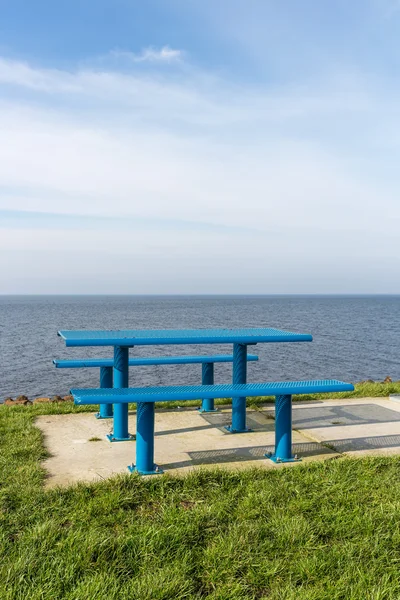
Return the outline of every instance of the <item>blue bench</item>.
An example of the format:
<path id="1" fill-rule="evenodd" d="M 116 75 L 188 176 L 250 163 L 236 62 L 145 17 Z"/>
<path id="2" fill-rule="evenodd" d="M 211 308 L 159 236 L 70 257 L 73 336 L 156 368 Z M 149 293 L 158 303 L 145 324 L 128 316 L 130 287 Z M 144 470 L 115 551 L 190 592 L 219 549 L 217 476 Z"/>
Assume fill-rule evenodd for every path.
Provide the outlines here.
<path id="1" fill-rule="evenodd" d="M 101 389 L 71 389 L 75 404 L 92 404 L 137 403 L 136 465 L 128 467 L 130 471 L 144 475 L 163 472 L 160 468 L 154 464 L 154 420 L 155 416 L 154 403 L 166 401 L 185 401 L 203 398 L 232 398 L 232 420 L 234 420 L 235 406 L 235 399 L 244 397 L 275 396 L 276 400 L 275 417 L 275 451 L 273 456 L 269 457 L 276 462 L 288 462 L 296 460 L 292 454 L 292 395 L 297 394 L 328 393 L 350 391 L 355 390 L 353 385 L 335 380 L 318 380 L 314 381 L 276 382 L 249 384 L 232 384 L 197 386 L 177 386 L 138 388 Z"/>
<path id="2" fill-rule="evenodd" d="M 178 364 L 202 364 L 202 385 L 214 385 L 214 363 L 233 363 L 233 355 L 215 355 L 213 356 L 178 356 L 146 358 L 129 358 L 129 366 L 177 365 Z M 114 359 L 88 359 L 62 360 L 54 359 L 53 364 L 58 368 L 100 368 L 100 388 L 113 388 L 113 373 Z M 101 403 L 96 417 L 102 419 L 109 418 L 113 418 L 113 408 L 112 404 Z M 203 398 L 199 412 L 215 412 L 214 398 Z M 249 354 L 246 361 L 258 361 L 258 356 Z M 110 440 L 115 439 L 110 435 Z"/>

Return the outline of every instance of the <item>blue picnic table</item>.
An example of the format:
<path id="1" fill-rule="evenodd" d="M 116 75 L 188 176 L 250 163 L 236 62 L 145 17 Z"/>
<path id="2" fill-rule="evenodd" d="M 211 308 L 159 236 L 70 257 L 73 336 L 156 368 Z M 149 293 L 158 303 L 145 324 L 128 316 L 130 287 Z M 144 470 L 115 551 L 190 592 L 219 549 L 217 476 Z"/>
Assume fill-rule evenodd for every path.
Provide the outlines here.
<path id="1" fill-rule="evenodd" d="M 275 454 L 267 456 L 276 462 L 290 462 L 299 458 L 292 455 L 292 394 L 342 392 L 351 391 L 355 388 L 350 384 L 335 380 L 322 380 L 247 384 L 247 346 L 262 343 L 297 342 L 312 342 L 312 335 L 267 328 L 250 329 L 156 330 L 88 331 L 58 331 L 68 346 L 114 346 L 113 376 L 113 389 L 70 389 L 76 404 L 114 404 L 114 434 L 123 439 L 131 439 L 128 430 L 128 403 L 136 402 L 137 409 L 136 465 L 130 465 L 128 469 L 144 475 L 163 472 L 154 462 L 154 403 L 173 400 L 188 400 L 202 398 L 232 398 L 232 425 L 226 429 L 231 433 L 242 433 L 248 431 L 246 424 L 246 397 L 274 395 L 276 400 L 275 443 Z M 162 345 L 233 344 L 233 356 L 223 356 L 224 360 L 233 361 L 233 371 L 232 384 L 214 385 L 203 380 L 208 385 L 196 386 L 138 387 L 128 388 L 129 349 L 135 346 Z M 201 356 L 200 362 L 219 358 Z M 83 360 L 76 366 L 81 368 Z"/>
<path id="2" fill-rule="evenodd" d="M 311 334 L 296 333 L 272 328 L 241 328 L 237 329 L 154 330 L 113 330 L 109 331 L 73 330 L 61 330 L 57 333 L 65 342 L 67 347 L 110 346 L 114 348 L 113 374 L 113 388 L 129 388 L 129 349 L 136 346 L 179 345 L 233 344 L 233 384 L 245 384 L 247 380 L 247 346 L 263 343 L 312 342 Z M 128 440 L 133 439 L 128 430 L 128 404 L 118 403 L 114 407 L 114 430 L 112 436 L 115 440 Z M 232 402 L 232 424 L 227 429 L 232 433 L 239 433 L 247 431 L 246 422 L 246 397 L 233 397 Z M 145 408 L 138 406 L 138 411 Z"/>

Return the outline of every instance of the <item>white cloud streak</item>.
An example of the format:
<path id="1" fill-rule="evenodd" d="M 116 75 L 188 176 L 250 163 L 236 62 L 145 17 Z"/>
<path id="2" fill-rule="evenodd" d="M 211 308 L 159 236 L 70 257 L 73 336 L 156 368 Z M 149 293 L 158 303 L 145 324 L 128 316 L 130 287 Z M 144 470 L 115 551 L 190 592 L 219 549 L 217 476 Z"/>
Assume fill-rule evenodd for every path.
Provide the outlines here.
<path id="1" fill-rule="evenodd" d="M 145 48 L 139 53 L 135 53 L 118 49 L 113 50 L 110 54 L 114 57 L 127 59 L 134 63 L 148 62 L 152 63 L 153 62 L 160 63 L 164 62 L 169 63 L 182 60 L 183 54 L 182 50 L 173 49 L 166 45 L 159 49 L 151 47 Z"/>

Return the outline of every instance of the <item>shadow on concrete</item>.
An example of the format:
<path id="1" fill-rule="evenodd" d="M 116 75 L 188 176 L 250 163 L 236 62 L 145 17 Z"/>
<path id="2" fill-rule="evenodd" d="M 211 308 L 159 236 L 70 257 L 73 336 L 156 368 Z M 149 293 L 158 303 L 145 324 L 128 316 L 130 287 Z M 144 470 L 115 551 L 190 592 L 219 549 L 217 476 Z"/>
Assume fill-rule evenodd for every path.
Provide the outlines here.
<path id="1" fill-rule="evenodd" d="M 338 452 L 342 453 L 356 451 L 385 449 L 396 448 L 400 448 L 400 435 L 389 435 L 385 436 L 378 436 L 336 440 L 329 440 L 322 442 L 322 443 L 334 448 Z"/>
<path id="2" fill-rule="evenodd" d="M 312 399 L 306 400 L 301 400 L 293 399 L 293 406 L 306 406 L 312 404 L 314 405 L 319 404 L 324 404 L 324 402 L 329 400 L 328 396 L 325 400 Z M 271 406 L 274 406 L 275 402 L 271 402 Z M 265 408 L 268 408 L 267 404 L 266 406 L 265 404 Z"/>
<path id="3" fill-rule="evenodd" d="M 247 427 L 255 431 L 273 431 L 275 426 L 274 420 L 272 417 L 260 412 L 248 412 L 246 420 Z M 201 417 L 212 426 L 220 429 L 226 432 L 225 427 L 231 424 L 232 420 L 232 414 L 230 413 L 205 413 L 201 414 Z"/>
<path id="4" fill-rule="evenodd" d="M 199 413 L 199 418 L 201 418 L 205 424 L 197 426 L 186 427 L 170 430 L 156 431 L 154 436 L 160 436 L 190 432 L 212 429 L 220 429 L 224 434 L 231 435 L 225 428 L 228 425 L 230 425 L 232 420 L 231 413 Z M 265 415 L 266 414 L 255 412 L 257 413 L 247 413 L 247 426 L 254 431 L 264 431 L 269 432 L 274 431 L 274 419 Z"/>
<path id="5" fill-rule="evenodd" d="M 400 422 L 400 412 L 371 403 L 369 404 L 362 404 L 342 406 L 333 406 L 315 407 L 296 409 L 296 405 L 293 405 L 293 428 L 301 430 L 314 428 L 327 427 L 381 423 Z"/>
<path id="6" fill-rule="evenodd" d="M 208 424 L 204 424 L 202 425 L 190 427 L 184 427 L 177 429 L 170 430 L 155 431 L 155 437 L 173 434 L 177 434 L 182 433 L 198 431 L 207 430 L 216 428 L 216 426 L 214 425 Z"/>
<path id="7" fill-rule="evenodd" d="M 235 462 L 243 462 L 259 460 L 268 460 L 265 456 L 266 453 L 274 453 L 274 445 L 267 445 L 261 446 L 211 450 L 188 452 L 190 460 L 181 461 L 168 464 L 162 464 L 163 468 L 170 469 L 194 466 Z M 315 442 L 302 442 L 293 444 L 293 453 L 298 455 L 301 458 L 317 455 L 332 455 L 332 458 L 337 456 L 333 451 Z"/>

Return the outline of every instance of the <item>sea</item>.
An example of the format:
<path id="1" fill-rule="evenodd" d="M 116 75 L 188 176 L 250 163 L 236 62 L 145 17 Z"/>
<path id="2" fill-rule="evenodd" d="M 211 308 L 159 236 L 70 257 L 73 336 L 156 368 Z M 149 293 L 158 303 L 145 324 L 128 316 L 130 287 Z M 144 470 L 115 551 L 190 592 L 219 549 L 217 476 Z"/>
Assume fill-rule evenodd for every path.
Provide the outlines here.
<path id="1" fill-rule="evenodd" d="M 67 394 L 71 387 L 99 387 L 99 369 L 56 369 L 51 361 L 56 358 L 112 357 L 112 348 L 67 348 L 56 332 L 61 329 L 169 329 L 270 327 L 313 334 L 313 343 L 271 343 L 252 346 L 249 352 L 258 354 L 259 361 L 248 364 L 248 382 L 328 378 L 335 378 L 350 382 L 356 382 L 369 379 L 380 381 L 388 376 L 400 381 L 400 296 L 200 296 L 72 296 L 0 296 L 0 403 L 8 396 L 15 397 L 24 394 L 31 398 Z M 201 365 L 161 365 L 130 368 L 130 384 L 139 386 L 193 384 L 201 382 Z M 129 350 L 131 356 L 159 356 L 191 354 L 227 353 L 232 349 L 225 345 L 177 346 L 140 347 Z M 215 383 L 222 383 L 231 381 L 231 364 L 218 364 L 215 368 Z"/>

